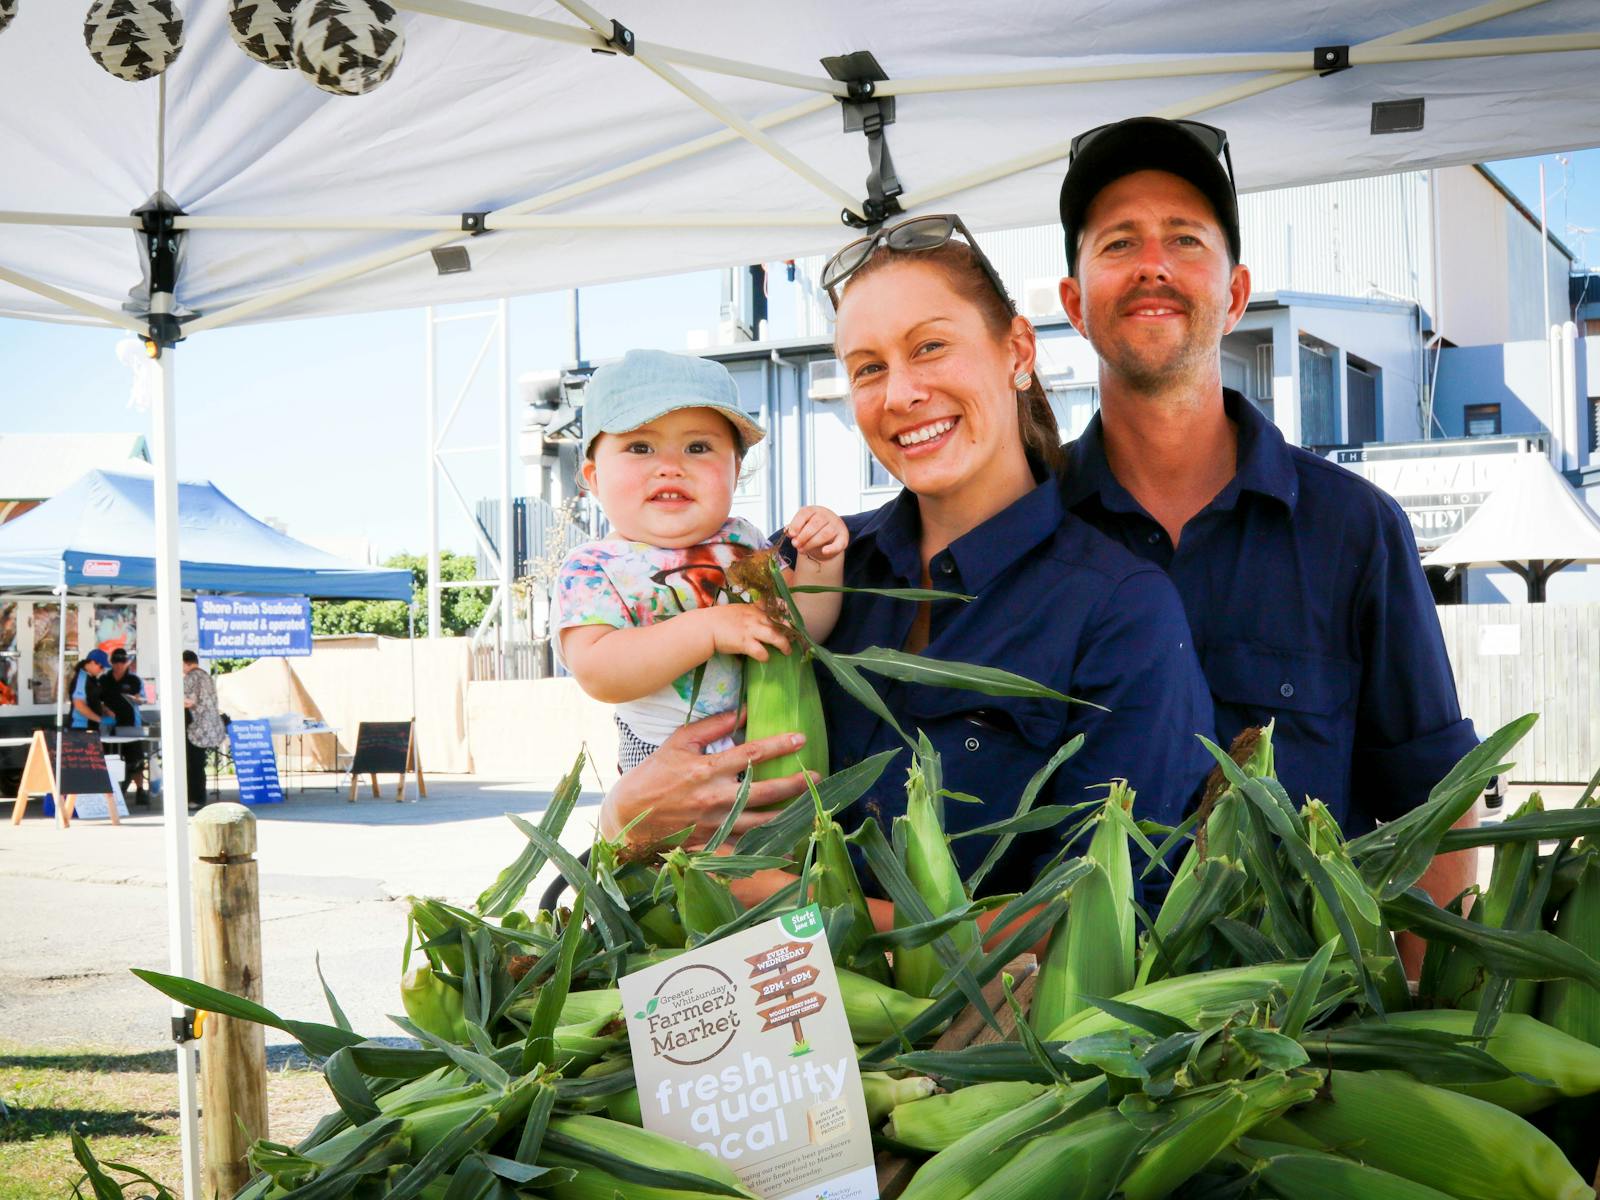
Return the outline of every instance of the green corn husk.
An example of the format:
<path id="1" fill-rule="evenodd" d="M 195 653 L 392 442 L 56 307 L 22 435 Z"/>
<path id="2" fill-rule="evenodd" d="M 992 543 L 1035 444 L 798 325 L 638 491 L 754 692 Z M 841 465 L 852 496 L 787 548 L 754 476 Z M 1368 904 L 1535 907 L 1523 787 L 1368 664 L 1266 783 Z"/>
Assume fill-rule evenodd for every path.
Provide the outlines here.
<path id="1" fill-rule="evenodd" d="M 972 1085 L 959 1090 L 897 1104 L 889 1115 L 885 1133 L 891 1139 L 907 1146 L 932 1153 L 946 1149 L 962 1137 L 1047 1091 L 1050 1085 L 1018 1081 L 999 1081 Z M 1081 1090 L 1087 1085 L 1073 1085 Z"/>
<path id="2" fill-rule="evenodd" d="M 870 1124 L 877 1127 L 897 1107 L 907 1105 L 931 1096 L 936 1086 L 933 1080 L 925 1076 L 911 1074 L 898 1079 L 885 1072 L 862 1072 L 860 1076 Z"/>
<path id="3" fill-rule="evenodd" d="M 607 1098 L 605 1106 L 607 1115 L 612 1120 L 635 1126 L 642 1127 L 642 1114 L 638 1089 L 634 1087 Z"/>
<path id="4" fill-rule="evenodd" d="M 464 1012 L 464 998 L 462 992 L 437 976 L 430 965 L 425 961 L 404 973 L 401 985 L 402 1004 L 408 1018 L 421 1029 L 459 1045 L 470 1045 Z"/>
<path id="5" fill-rule="evenodd" d="M 1090 1006 L 1083 996 L 1114 997 L 1132 988 L 1135 977 L 1134 889 L 1127 835 L 1122 824 L 1107 810 L 1116 804 L 1123 815 L 1130 815 L 1135 794 L 1121 782 L 1114 787 L 1094 823 L 1087 856 L 1095 865 L 1093 871 L 1072 887 L 1066 911 L 1051 932 L 1039 969 L 1028 1017 L 1031 1029 L 1043 1035 Z"/>
<path id="6" fill-rule="evenodd" d="M 1312 799 L 1303 808 L 1310 846 L 1331 878 L 1354 927 L 1358 944 L 1370 964 L 1380 961 L 1384 964 L 1376 973 L 1378 991 L 1386 1012 L 1399 1012 L 1411 1007 L 1410 991 L 1392 932 L 1382 920 L 1380 907 L 1348 855 L 1343 835 L 1332 815 L 1320 801 Z M 1334 916 L 1320 893 L 1312 890 L 1312 932 L 1321 944 L 1342 936 Z M 1378 920 L 1370 920 L 1370 914 L 1377 914 Z"/>
<path id="7" fill-rule="evenodd" d="M 1463 1200 L 1593 1200 L 1593 1190 L 1572 1168 L 1555 1144 L 1522 1118 L 1485 1101 L 1421 1083 L 1398 1071 L 1330 1071 L 1326 1096 L 1288 1113 L 1282 1120 L 1317 1139 L 1325 1148 L 1338 1150 L 1369 1165 L 1432 1187 Z"/>
<path id="8" fill-rule="evenodd" d="M 1535 1112 L 1565 1097 L 1580 1097 L 1600 1092 L 1600 1049 L 1527 1015 L 1507 1013 L 1501 1017 L 1482 1049 L 1516 1076 L 1488 1083 L 1440 1085 L 1520 1114 Z M 1462 1036 L 1472 1036 L 1476 1013 L 1453 1009 L 1416 1011 L 1390 1015 L 1390 1024 L 1435 1030 Z M 1519 1075 L 1545 1080 L 1549 1084 L 1535 1083 Z"/>
<path id="9" fill-rule="evenodd" d="M 1157 1012 L 1193 1025 L 1203 1014 L 1223 1012 L 1268 1000 L 1275 992 L 1291 992 L 1305 970 L 1304 962 L 1268 962 L 1251 966 L 1227 968 L 1164 979 L 1127 991 L 1111 999 Z M 1047 1041 L 1071 1040 L 1096 1033 L 1129 1028 L 1128 1023 L 1099 1009 L 1091 1009 L 1069 1018 L 1048 1034 Z M 1336 959 L 1321 989 L 1329 994 L 1350 981 L 1348 962 L 1341 967 Z"/>
<path id="10" fill-rule="evenodd" d="M 1538 844 L 1532 841 L 1516 841 L 1496 845 L 1489 887 L 1471 907 L 1469 919 L 1488 928 L 1504 929 L 1510 919 L 1519 888 L 1525 890 L 1538 854 Z M 1451 948 L 1447 953 L 1436 985 L 1439 990 L 1435 998 L 1439 1004 L 1474 1011 L 1478 1009 L 1488 973 L 1483 965 L 1459 948 Z M 1530 980 L 1518 980 L 1513 986 L 1504 1011 L 1508 1013 L 1532 1013 L 1536 1007 L 1538 984 Z M 1513 814 L 1514 819 L 1545 811 L 1542 797 L 1535 792 Z"/>
<path id="11" fill-rule="evenodd" d="M 753 764 L 749 772 L 753 782 L 783 777 L 806 769 L 822 779 L 828 773 L 828 743 L 825 718 L 810 654 L 797 646 L 787 655 L 770 646 L 767 661 L 746 658 L 744 680 L 746 713 L 745 736 L 748 742 L 776 734 L 803 733 L 806 740 L 799 750 Z"/>
<path id="12" fill-rule="evenodd" d="M 837 969 L 836 973 L 853 1042 L 874 1044 L 895 1035 L 935 1002 L 931 999 L 915 996 L 846 969 Z"/>
<path id="13" fill-rule="evenodd" d="M 738 917 L 740 909 L 725 881 L 695 867 L 691 855 L 682 849 L 674 849 L 666 856 L 666 867 L 670 872 L 676 896 L 677 910 L 682 927 L 688 937 L 703 937 Z"/>
<path id="14" fill-rule="evenodd" d="M 1106 1200 L 1147 1134 L 1115 1109 L 1104 1109 L 1088 1115 L 1060 1129 L 1030 1140 L 968 1193 L 945 1192 L 946 1196 L 962 1195 L 967 1200 Z"/>
<path id="15" fill-rule="evenodd" d="M 1061 1116 L 1071 1104 L 1067 1089 L 1056 1086 L 971 1132 L 935 1155 L 919 1168 L 902 1194 L 901 1200 L 954 1200 L 967 1195 L 1011 1158 L 1020 1148 L 1017 1139 L 1042 1123 Z"/>
<path id="16" fill-rule="evenodd" d="M 540 1157 L 541 1165 L 573 1167 L 578 1173 L 573 1180 L 552 1185 L 546 1192 L 558 1200 L 610 1200 L 617 1194 L 636 1200 L 674 1200 L 678 1197 L 707 1195 L 701 1191 L 654 1187 L 613 1173 L 628 1165 L 687 1173 L 734 1190 L 739 1197 L 756 1198 L 721 1160 L 701 1150 L 652 1131 L 605 1118 L 577 1115 L 551 1117 Z M 610 1160 L 616 1164 L 609 1170 L 598 1164 Z"/>
<path id="17" fill-rule="evenodd" d="M 853 963 L 852 969 L 862 975 L 887 985 L 892 979 L 887 959 L 882 954 L 874 955 L 865 963 L 856 961 L 862 946 L 875 929 L 870 910 L 839 824 L 826 815 L 818 804 L 811 840 L 814 847 L 814 866 L 812 900 L 825 908 L 844 908 L 854 915 L 848 933 L 833 950 L 835 961 L 840 964 Z"/>
<path id="18" fill-rule="evenodd" d="M 969 901 L 939 816 L 940 773 L 937 757 L 918 755 L 908 778 L 906 815 L 896 818 L 895 826 L 904 833 L 906 874 L 934 918 L 967 905 Z M 893 972 L 895 987 L 914 996 L 930 997 L 947 971 L 934 945 L 929 944 L 916 947 L 902 947 L 894 952 Z M 978 931 L 974 922 L 963 922 L 947 934 L 962 956 L 978 943 Z M 896 905 L 895 928 L 916 923 Z"/>
<path id="19" fill-rule="evenodd" d="M 1274 1073 L 1252 1080 L 1230 1084 L 1218 1091 L 1187 1097 L 1172 1105 L 1177 1119 L 1141 1151 L 1138 1163 L 1122 1181 L 1121 1191 L 1126 1200 L 1160 1200 L 1176 1191 L 1218 1155 L 1254 1128 L 1315 1097 L 1323 1076 L 1314 1070 L 1290 1073 Z"/>
<path id="20" fill-rule="evenodd" d="M 1571 893 L 1563 900 L 1553 930 L 1563 940 L 1594 958 L 1600 959 L 1600 852 L 1585 849 L 1583 866 Z M 1600 1047 L 1600 992 L 1580 981 L 1556 980 L 1547 982 L 1542 987 L 1539 1008 L 1541 1019 L 1547 1024 L 1595 1047 Z"/>
<path id="21" fill-rule="evenodd" d="M 1374 1168 L 1333 1153 L 1292 1147 L 1274 1146 L 1259 1166 L 1259 1176 L 1281 1200 L 1453 1200 L 1448 1194 L 1409 1179 Z"/>

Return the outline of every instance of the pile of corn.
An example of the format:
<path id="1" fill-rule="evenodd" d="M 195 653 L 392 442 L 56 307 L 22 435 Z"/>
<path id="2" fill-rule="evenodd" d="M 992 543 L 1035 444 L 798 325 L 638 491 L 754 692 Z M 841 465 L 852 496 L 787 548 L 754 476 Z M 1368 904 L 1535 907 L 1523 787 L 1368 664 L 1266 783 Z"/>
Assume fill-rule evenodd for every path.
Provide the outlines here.
<path id="1" fill-rule="evenodd" d="M 887 833 L 874 818 L 847 834 L 834 818 L 873 787 L 893 751 L 821 779 L 801 801 L 731 842 L 750 782 L 708 844 L 691 848 L 688 831 L 644 847 L 598 840 L 583 862 L 558 840 L 578 798 L 581 757 L 537 825 L 510 816 L 528 844 L 469 910 L 425 898 L 413 901 L 400 996 L 414 1047 L 387 1046 L 355 1033 L 329 990 L 333 1024 L 296 1021 L 187 979 L 136 972 L 182 1004 L 283 1029 L 320 1059 L 337 1107 L 296 1147 L 259 1142 L 250 1155 L 258 1174 L 237 1199 L 599 1200 L 752 1195 L 718 1158 L 642 1129 L 617 977 L 813 902 L 822 908 L 878 1144 L 891 1162 L 916 1162 L 906 1200 L 1217 1197 L 1589 1200 L 1600 1125 L 1600 806 L 1545 814 L 1536 798 L 1509 820 L 1482 830 L 1453 830 L 1535 718 L 1512 722 L 1464 758 L 1417 811 L 1352 841 L 1315 799 L 1298 805 L 1274 779 L 1271 730 L 1249 731 L 1224 754 L 1195 816 L 1176 830 L 1139 823 L 1126 785 L 1075 807 L 1034 803 L 1081 738 L 1061 748 L 1018 797 L 984 797 L 1015 812 L 969 835 L 991 839 L 980 865 L 962 879 L 943 827 L 946 791 L 931 744 L 904 732 L 862 674 L 1064 701 L 1068 698 L 1013 674 L 879 649 L 844 656 L 812 643 L 777 563 L 767 555 L 743 564 L 733 585 L 790 633 L 795 653 L 747 665 L 748 735 L 803 729 L 808 755 L 769 766 L 767 775 L 827 765 L 813 663 L 904 738 L 910 753 L 906 810 Z M 1493 845 L 1493 880 L 1483 895 L 1440 909 L 1415 886 L 1437 852 Z M 1034 880 L 988 880 L 1016 836 L 1055 829 L 1062 850 Z M 547 863 L 568 881 L 572 907 L 529 915 L 519 905 Z M 934 1040 L 969 1005 L 1006 1038 L 950 1050 Z M 1418 996 L 1401 973 L 1393 932 L 1407 928 L 1428 939 Z M 779 868 L 789 880 L 753 908 L 740 905 L 728 880 Z M 856 863 L 894 906 L 893 929 L 876 931 Z M 1004 967 L 1039 946 L 1038 974 L 1020 1000 Z M 953 598 L 916 588 L 886 593 L 918 602 Z"/>
<path id="2" fill-rule="evenodd" d="M 580 760 L 537 826 L 512 816 L 528 845 L 470 910 L 423 898 L 413 901 L 401 997 L 415 1048 L 384 1046 L 352 1031 L 330 992 L 333 1024 L 294 1021 L 182 978 L 139 973 L 183 1003 L 282 1028 L 321 1059 L 337 1108 L 297 1147 L 258 1143 L 244 1199 L 362 1197 L 486 1200 L 751 1195 L 717 1158 L 642 1130 L 616 976 L 812 901 L 823 908 L 881 1150 L 918 1163 L 906 1199 L 1233 1196 L 1572 1200 L 1593 1197 L 1600 1063 L 1600 807 L 1545 813 L 1536 798 L 1499 825 L 1452 830 L 1533 718 L 1491 736 L 1414 813 L 1350 842 L 1319 803 L 1294 804 L 1273 777 L 1270 729 L 1223 753 L 1200 812 L 1179 830 L 1139 824 L 1126 786 L 1079 807 L 1033 807 L 1042 778 L 989 833 L 993 850 L 971 879 L 960 879 L 943 830 L 938 756 L 920 740 L 907 783 L 907 810 L 886 834 L 874 820 L 847 834 L 833 818 L 883 771 L 887 755 L 821 780 L 810 799 L 727 845 L 739 806 L 706 848 L 597 842 L 584 864 L 558 841 L 578 794 Z M 971 897 L 1013 836 L 1056 825 L 1064 850 L 1020 895 Z M 1439 909 L 1414 885 L 1437 851 L 1493 846 L 1493 881 L 1483 894 Z M 968 1004 L 1013 1032 L 999 1043 L 935 1050 L 936 1036 Z M 568 879 L 572 908 L 527 915 L 518 905 L 547 862 Z M 749 910 L 734 899 L 728 880 L 776 866 L 793 874 L 790 885 Z M 1430 945 L 1418 996 L 1399 973 L 1394 932 L 1420 932 Z M 895 904 L 895 929 L 874 931 L 856 861 Z M 1003 966 L 1043 945 L 1026 1012 Z M 1140 882 L 1166 895 L 1147 922 L 1134 900 Z M 1004 1005 L 989 1005 L 983 985 L 1000 976 Z"/>

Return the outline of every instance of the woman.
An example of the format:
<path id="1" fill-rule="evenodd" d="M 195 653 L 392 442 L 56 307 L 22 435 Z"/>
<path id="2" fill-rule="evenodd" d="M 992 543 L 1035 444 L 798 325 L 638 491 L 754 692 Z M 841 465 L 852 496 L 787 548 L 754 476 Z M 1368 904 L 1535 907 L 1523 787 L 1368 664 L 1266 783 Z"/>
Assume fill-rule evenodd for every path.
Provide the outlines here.
<path id="1" fill-rule="evenodd" d="M 82 730 L 101 725 L 114 719 L 110 710 L 101 699 L 99 689 L 101 678 L 109 667 L 109 658 L 103 650 L 95 647 L 76 665 L 70 694 L 71 702 L 70 728 Z"/>
<path id="2" fill-rule="evenodd" d="M 220 715 L 214 683 L 209 673 L 201 668 L 197 654 L 191 650 L 184 650 L 182 654 L 184 701 L 186 712 L 186 763 L 188 804 L 191 810 L 202 807 L 206 802 L 208 752 L 224 742 L 226 734 Z"/>
<path id="3" fill-rule="evenodd" d="M 1126 777 L 1138 792 L 1137 815 L 1174 822 L 1202 780 L 1209 761 L 1193 734 L 1213 728 L 1209 696 L 1195 658 L 1179 600 L 1168 579 L 1063 510 L 1059 493 L 1060 439 L 1043 390 L 1033 376 L 1036 347 L 1032 325 L 1019 316 L 994 272 L 954 217 L 918 218 L 846 247 L 828 263 L 823 281 L 837 302 L 836 349 L 850 383 L 857 424 L 875 456 L 905 487 L 881 510 L 850 518 L 844 582 L 851 587 L 931 587 L 972 596 L 972 600 L 917 604 L 849 593 L 828 646 L 845 654 L 876 645 L 1010 670 L 1105 708 L 872 680 L 904 729 L 923 729 L 941 755 L 947 789 L 979 796 L 983 805 L 946 804 L 947 825 L 955 833 L 1008 817 L 1027 782 L 1063 742 L 1083 732 L 1084 747 L 1058 770 L 1038 803 L 1080 803 L 1113 777 Z M 821 672 L 834 769 L 904 743 Z M 985 881 L 985 891 L 1023 891 L 1060 844 L 1055 834 L 1021 836 Z M 655 797 L 626 778 L 606 801 L 601 828 L 616 829 L 652 803 L 683 811 L 664 778 Z M 840 819 L 849 828 L 871 812 L 886 822 L 904 810 L 904 753 L 855 809 Z M 988 839 L 967 837 L 952 843 L 964 875 L 983 857 Z M 701 767 L 701 793 L 720 783 L 729 760 Z M 726 803 L 700 819 L 714 826 Z"/>

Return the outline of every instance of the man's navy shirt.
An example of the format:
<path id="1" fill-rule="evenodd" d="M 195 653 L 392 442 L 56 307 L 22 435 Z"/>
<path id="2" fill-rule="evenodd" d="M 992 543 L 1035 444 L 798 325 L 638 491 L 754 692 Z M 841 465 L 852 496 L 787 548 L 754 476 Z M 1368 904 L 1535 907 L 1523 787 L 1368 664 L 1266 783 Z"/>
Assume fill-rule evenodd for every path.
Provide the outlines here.
<path id="1" fill-rule="evenodd" d="M 1135 558 L 1063 509 L 1058 483 L 1048 477 L 1032 491 L 940 552 L 929 564 L 933 587 L 975 597 L 932 603 L 927 657 L 1001 667 L 1107 709 L 898 682 L 874 674 L 867 677 L 910 736 L 922 729 L 941 756 L 945 788 L 979 797 L 983 805 L 945 801 L 946 829 L 955 834 L 1010 817 L 1028 781 L 1062 744 L 1081 731 L 1086 743 L 1056 773 L 1036 804 L 1072 804 L 1105 796 L 1104 785 L 1121 776 L 1137 790 L 1135 815 L 1175 824 L 1212 762 L 1195 735 L 1213 729 L 1211 706 L 1178 597 L 1163 572 Z M 886 749 L 901 749 L 872 789 L 840 821 L 848 831 L 872 813 L 885 823 L 904 812 L 909 751 L 896 733 L 818 669 L 835 771 Z M 884 508 L 845 519 L 851 533 L 843 582 L 852 587 L 922 587 L 919 511 L 915 495 L 904 491 Z M 851 594 L 826 645 L 835 652 L 904 647 L 918 607 L 914 602 Z M 1059 830 L 1018 837 L 979 892 L 1025 891 L 1060 845 Z M 951 843 L 961 874 L 966 877 L 989 851 L 990 838 L 979 835 Z"/>
<path id="2" fill-rule="evenodd" d="M 1281 432 L 1236 391 L 1224 390 L 1225 411 L 1237 428 L 1237 471 L 1232 481 L 1184 527 L 1176 551 L 1164 530 L 1114 477 L 1106 459 L 1099 413 L 1070 449 L 1063 493 L 1068 509 L 1169 574 L 1181 595 L 1215 707 L 1218 742 L 1225 747 L 1242 728 L 1275 720 L 1275 763 L 1280 780 L 1297 803 L 1308 795 L 1324 801 L 1349 835 L 1360 834 L 1423 803 L 1432 787 L 1477 741 L 1471 722 L 1462 718 L 1439 623 L 1408 521 L 1392 498 L 1357 475 L 1284 441 Z"/>

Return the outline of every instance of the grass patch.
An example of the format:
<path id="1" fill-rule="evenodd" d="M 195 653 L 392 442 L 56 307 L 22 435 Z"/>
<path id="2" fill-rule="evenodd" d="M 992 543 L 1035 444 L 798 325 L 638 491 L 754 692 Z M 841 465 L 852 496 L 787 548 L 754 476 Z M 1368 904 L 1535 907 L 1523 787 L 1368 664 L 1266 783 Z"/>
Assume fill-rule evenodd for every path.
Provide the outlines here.
<path id="1" fill-rule="evenodd" d="M 114 1160 L 138 1167 L 181 1194 L 181 1164 L 175 1055 L 170 1051 L 133 1052 L 87 1047 L 28 1047 L 0 1040 L 0 1100 L 7 1112 L 0 1116 L 0 1200 L 61 1200 L 81 1173 L 72 1155 L 69 1131 L 76 1125 L 101 1163 Z M 333 1104 L 320 1073 L 311 1070 L 269 1071 L 268 1102 L 270 1137 L 291 1143 L 302 1137 Z"/>

